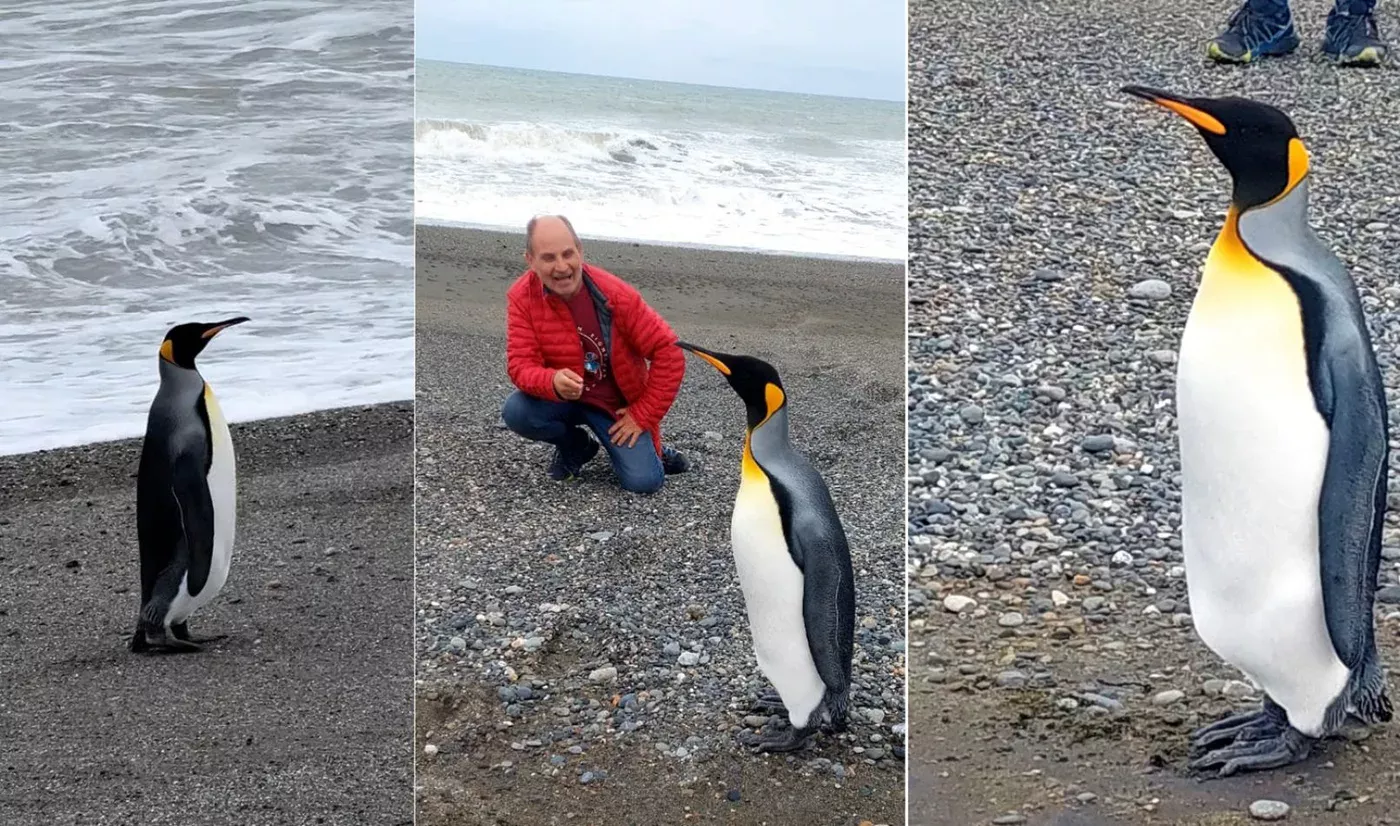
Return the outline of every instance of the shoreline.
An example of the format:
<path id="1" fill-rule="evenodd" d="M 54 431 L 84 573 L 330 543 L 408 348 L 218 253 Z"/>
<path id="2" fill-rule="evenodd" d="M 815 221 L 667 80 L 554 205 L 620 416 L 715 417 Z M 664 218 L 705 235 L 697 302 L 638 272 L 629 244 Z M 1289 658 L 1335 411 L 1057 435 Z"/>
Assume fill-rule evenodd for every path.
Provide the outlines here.
<path id="1" fill-rule="evenodd" d="M 403 405 L 412 405 L 412 399 L 394 399 L 288 412 L 246 419 L 227 419 L 231 431 L 245 425 L 288 422 L 302 417 L 322 415 L 331 415 Z M 0 465 L 9 460 L 56 452 L 80 450 L 142 441 L 144 434 L 138 434 L 114 437 L 14 451 L 0 450 Z"/>
<path id="2" fill-rule="evenodd" d="M 703 243 L 638 239 L 601 235 L 580 236 L 584 244 L 589 247 L 599 244 L 626 245 L 697 252 L 709 252 L 781 259 L 806 259 L 846 263 L 904 267 L 907 256 L 900 258 L 860 255 L 843 255 L 795 250 L 784 250 Z M 496 226 L 438 219 L 415 218 L 415 234 L 425 229 L 432 231 L 461 231 L 524 236 L 524 228 Z"/>

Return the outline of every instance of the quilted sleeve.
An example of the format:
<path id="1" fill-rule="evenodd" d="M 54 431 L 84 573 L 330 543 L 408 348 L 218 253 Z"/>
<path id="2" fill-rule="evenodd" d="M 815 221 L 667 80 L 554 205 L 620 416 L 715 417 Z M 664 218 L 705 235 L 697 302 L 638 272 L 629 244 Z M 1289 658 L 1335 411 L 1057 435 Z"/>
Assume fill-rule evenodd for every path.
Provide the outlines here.
<path id="1" fill-rule="evenodd" d="M 676 345 L 677 336 L 667 322 L 633 290 L 627 290 L 626 296 L 625 322 L 630 338 L 640 355 L 651 362 L 650 376 L 644 395 L 630 404 L 629 411 L 640 426 L 647 429 L 657 426 L 669 410 L 677 395 L 684 376 L 686 356 Z"/>
<path id="2" fill-rule="evenodd" d="M 506 350 L 507 372 L 512 383 L 524 393 L 548 400 L 559 400 L 553 388 L 553 376 L 555 371 L 545 366 L 541 347 L 535 329 L 521 300 L 516 296 L 510 296 L 507 308 L 507 335 Z"/>

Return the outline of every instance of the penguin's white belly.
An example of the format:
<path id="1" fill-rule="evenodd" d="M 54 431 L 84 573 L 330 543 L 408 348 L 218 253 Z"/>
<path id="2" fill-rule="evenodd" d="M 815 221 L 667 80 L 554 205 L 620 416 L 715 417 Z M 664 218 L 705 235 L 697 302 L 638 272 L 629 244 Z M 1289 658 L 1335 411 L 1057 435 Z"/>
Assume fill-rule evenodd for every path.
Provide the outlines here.
<path id="1" fill-rule="evenodd" d="M 1320 579 L 1318 505 L 1328 451 L 1328 430 L 1315 408 L 1308 382 L 1302 338 L 1297 321 L 1262 302 L 1260 312 L 1236 311 L 1227 319 L 1193 309 L 1182 343 L 1178 370 L 1177 401 L 1182 470 L 1182 538 L 1191 611 L 1198 634 L 1211 649 L 1243 672 L 1288 712 L 1291 724 L 1308 735 L 1320 732 L 1326 708 L 1342 690 L 1349 675 L 1333 649 L 1326 625 Z"/>
<path id="2" fill-rule="evenodd" d="M 210 571 L 203 589 L 191 597 L 188 586 L 188 573 L 182 578 L 180 588 L 169 613 L 169 622 L 181 622 L 216 597 L 226 582 L 230 567 L 235 531 L 236 503 L 236 467 L 230 432 L 212 390 L 206 389 L 205 399 L 209 420 L 212 444 L 211 463 L 207 478 L 214 514 L 214 531 Z"/>
<path id="3" fill-rule="evenodd" d="M 745 601 L 756 658 L 761 672 L 772 682 L 788 711 L 791 724 L 795 727 L 807 726 L 812 713 L 820 705 L 825 689 L 810 652 L 803 614 L 804 577 L 791 558 L 783 533 L 779 512 L 766 477 L 746 471 L 737 496 L 731 526 L 731 540 L 737 571 Z"/>

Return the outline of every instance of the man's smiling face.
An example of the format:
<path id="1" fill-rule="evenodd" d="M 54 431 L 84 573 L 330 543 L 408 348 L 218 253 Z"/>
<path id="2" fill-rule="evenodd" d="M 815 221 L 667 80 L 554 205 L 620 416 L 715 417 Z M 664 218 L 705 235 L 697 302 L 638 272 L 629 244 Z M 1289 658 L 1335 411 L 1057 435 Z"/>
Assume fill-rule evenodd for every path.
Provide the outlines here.
<path id="1" fill-rule="evenodd" d="M 539 276 L 547 289 L 563 298 L 571 298 L 582 286 L 581 270 L 583 263 L 582 253 L 574 234 L 564 222 L 554 217 L 540 218 L 536 225 L 530 247 L 525 254 L 526 265 Z"/>

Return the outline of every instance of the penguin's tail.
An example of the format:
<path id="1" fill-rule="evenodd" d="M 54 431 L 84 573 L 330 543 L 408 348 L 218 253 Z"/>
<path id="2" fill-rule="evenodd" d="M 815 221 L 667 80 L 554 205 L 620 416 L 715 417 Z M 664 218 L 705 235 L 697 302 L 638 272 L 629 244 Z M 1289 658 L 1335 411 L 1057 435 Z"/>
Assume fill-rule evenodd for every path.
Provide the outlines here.
<path id="1" fill-rule="evenodd" d="M 1352 672 L 1349 687 L 1351 702 L 1355 715 L 1367 724 L 1392 721 L 1393 709 L 1388 693 L 1385 677 L 1377 656 L 1373 653 L 1366 657 L 1360 668 Z"/>
<path id="2" fill-rule="evenodd" d="M 825 691 L 823 700 L 832 729 L 837 732 L 844 732 L 847 728 L 847 721 L 849 710 L 848 690 L 834 691 L 829 687 Z"/>

